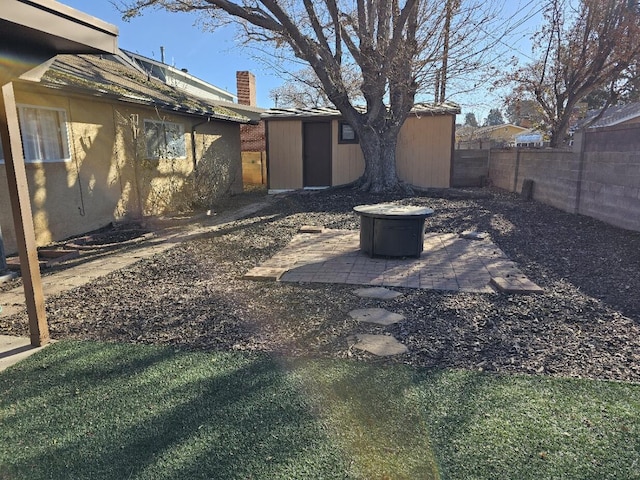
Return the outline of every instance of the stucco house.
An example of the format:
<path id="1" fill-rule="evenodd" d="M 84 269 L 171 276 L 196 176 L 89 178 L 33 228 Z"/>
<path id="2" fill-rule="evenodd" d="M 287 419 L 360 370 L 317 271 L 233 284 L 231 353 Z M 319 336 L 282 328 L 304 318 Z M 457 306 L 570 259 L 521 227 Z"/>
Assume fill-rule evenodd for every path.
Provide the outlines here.
<path id="1" fill-rule="evenodd" d="M 482 127 L 471 127 L 467 125 L 461 126 L 456 130 L 455 139 L 457 149 L 484 149 L 510 147 L 516 145 L 516 136 L 525 133 L 529 129 L 513 124 L 502 124 Z"/>
<path id="2" fill-rule="evenodd" d="M 266 124 L 268 187 L 271 192 L 287 190 L 333 186 L 347 184 L 357 179 L 364 172 L 364 161 L 358 138 L 353 129 L 342 117 L 338 109 L 322 107 L 303 109 L 271 109 L 262 116 Z M 396 156 L 398 177 L 408 184 L 423 188 L 434 187 L 450 187 L 456 114 L 460 113 L 459 105 L 451 103 L 434 104 L 418 103 L 414 108 L 402 127 L 399 135 Z"/>
<path id="3" fill-rule="evenodd" d="M 49 343 L 49 334 L 37 256 L 28 181 L 22 145 L 22 136 L 18 113 L 15 84 L 21 76 L 29 75 L 42 69 L 59 53 L 115 54 L 118 50 L 117 44 L 118 30 L 112 25 L 52 0 L 6 0 L 0 10 L 0 138 L 2 143 L 0 147 L 4 160 L 7 191 L 0 204 L 2 213 L 10 209 L 13 219 L 12 225 L 16 233 L 29 326 L 31 346 L 41 346 Z M 2 233 L 0 229 L 0 257 L 3 257 Z"/>
<path id="4" fill-rule="evenodd" d="M 30 193 L 37 245 L 42 245 L 103 226 L 115 220 L 189 209 L 199 202 L 207 202 L 211 192 L 238 192 L 242 190 L 240 143 L 240 125 L 251 123 L 249 118 L 158 80 L 147 74 L 127 56 L 119 52 L 111 55 L 58 55 L 34 72 L 15 81 L 14 86 Z M 3 188 L 0 192 L 0 225 L 7 253 L 17 251 L 7 192 Z M 7 181 L 0 156 L 0 183 Z"/>

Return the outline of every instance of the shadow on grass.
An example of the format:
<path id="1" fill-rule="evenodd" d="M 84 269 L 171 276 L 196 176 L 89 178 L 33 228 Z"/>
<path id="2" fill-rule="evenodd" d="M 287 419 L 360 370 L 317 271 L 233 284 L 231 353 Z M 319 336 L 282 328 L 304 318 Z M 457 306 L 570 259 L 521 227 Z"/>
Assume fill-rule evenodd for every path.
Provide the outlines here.
<path id="1" fill-rule="evenodd" d="M 330 443 L 306 408 L 304 399 L 292 388 L 273 362 L 264 356 L 181 354 L 169 349 L 104 344 L 60 342 L 42 352 L 36 361 L 21 364 L 2 378 L 2 429 L 0 445 L 0 478 L 105 478 L 110 479 L 141 478 L 343 478 L 345 469 L 341 452 Z"/>
<path id="2" fill-rule="evenodd" d="M 54 478 L 95 479 L 341 479 L 495 479 L 640 479 L 640 385 L 623 383 L 497 375 L 461 370 L 439 371 L 334 360 L 290 360 L 235 353 L 189 353 L 149 346 L 61 341 L 0 374 L 0 478 L 13 480 Z"/>

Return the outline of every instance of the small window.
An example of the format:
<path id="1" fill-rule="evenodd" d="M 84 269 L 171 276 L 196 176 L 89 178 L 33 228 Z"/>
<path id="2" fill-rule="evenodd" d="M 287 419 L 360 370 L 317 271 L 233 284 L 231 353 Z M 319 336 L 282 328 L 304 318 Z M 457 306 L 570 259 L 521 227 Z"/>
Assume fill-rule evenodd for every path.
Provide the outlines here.
<path id="1" fill-rule="evenodd" d="M 144 120 L 146 147 L 146 155 L 149 159 L 186 158 L 186 148 L 184 132 L 184 125 L 175 123 L 160 121 Z"/>
<path id="2" fill-rule="evenodd" d="M 18 112 L 25 162 L 35 163 L 48 162 L 61 162 L 70 160 L 69 146 L 65 111 L 60 109 L 38 107 L 34 106 L 18 105 Z"/>
<path id="3" fill-rule="evenodd" d="M 339 143 L 349 144 L 350 143 L 358 143 L 358 138 L 356 133 L 352 126 L 349 123 L 340 121 L 339 124 Z"/>

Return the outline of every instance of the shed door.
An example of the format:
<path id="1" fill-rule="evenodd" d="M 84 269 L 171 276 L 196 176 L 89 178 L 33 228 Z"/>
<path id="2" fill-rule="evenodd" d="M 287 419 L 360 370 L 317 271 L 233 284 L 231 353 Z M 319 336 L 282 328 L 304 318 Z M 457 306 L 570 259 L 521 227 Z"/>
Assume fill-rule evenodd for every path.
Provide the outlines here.
<path id="1" fill-rule="evenodd" d="M 322 187 L 331 185 L 331 124 L 328 122 L 303 123 L 303 175 L 304 187 Z"/>

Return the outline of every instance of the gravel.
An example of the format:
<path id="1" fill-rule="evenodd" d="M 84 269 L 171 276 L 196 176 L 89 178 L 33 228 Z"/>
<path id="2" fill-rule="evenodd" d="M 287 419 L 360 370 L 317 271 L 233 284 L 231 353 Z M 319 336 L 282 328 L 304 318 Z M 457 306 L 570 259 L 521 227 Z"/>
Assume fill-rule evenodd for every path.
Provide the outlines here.
<path id="1" fill-rule="evenodd" d="M 447 190 L 424 192 L 408 198 L 364 194 L 345 189 L 279 195 L 269 207 L 248 218 L 233 222 L 205 236 L 186 241 L 163 253 L 47 300 L 46 308 L 52 337 L 170 345 L 183 349 L 263 351 L 281 355 L 343 358 L 377 363 L 396 362 L 431 368 L 459 368 L 503 372 L 640 382 L 640 233 L 622 230 L 584 216 L 568 214 L 536 202 L 525 202 L 516 195 L 489 189 Z M 356 285 L 296 284 L 242 280 L 242 275 L 282 249 L 302 225 L 321 225 L 334 229 L 359 229 L 359 218 L 351 211 L 354 205 L 387 201 L 430 206 L 437 213 L 428 219 L 428 230 L 455 233 L 470 230 L 488 232 L 491 238 L 546 293 L 534 295 L 453 293 L 428 290 L 396 289 L 404 295 L 388 302 L 355 296 Z M 391 334 L 408 347 L 410 353 L 381 359 L 353 348 L 355 334 Z M 353 309 L 382 307 L 405 316 L 407 320 L 387 327 L 357 322 L 347 314 Z M 0 319 L 0 333 L 27 334 L 26 314 Z"/>

